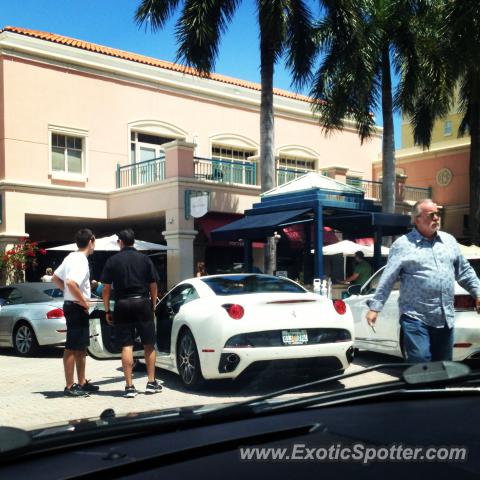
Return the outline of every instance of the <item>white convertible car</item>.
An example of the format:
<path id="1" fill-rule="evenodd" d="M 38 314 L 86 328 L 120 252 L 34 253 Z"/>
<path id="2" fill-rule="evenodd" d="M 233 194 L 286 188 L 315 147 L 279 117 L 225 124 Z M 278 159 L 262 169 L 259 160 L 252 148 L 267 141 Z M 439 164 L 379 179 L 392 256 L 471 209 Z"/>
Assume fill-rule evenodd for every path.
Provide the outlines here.
<path id="1" fill-rule="evenodd" d="M 361 288 L 359 293 L 353 294 L 343 301 L 350 306 L 354 318 L 355 334 L 355 348 L 403 357 L 403 349 L 399 319 L 400 315 L 398 305 L 399 290 L 400 282 L 396 283 L 383 309 L 379 314 L 375 327 L 375 331 L 368 325 L 365 318 L 368 310 L 367 301 L 372 298 L 385 266 L 374 274 Z M 475 310 L 475 301 L 468 293 L 456 283 L 455 288 L 455 334 L 453 356 L 453 360 L 480 359 L 480 317 Z M 478 274 L 480 264 L 470 260 Z M 348 290 L 352 292 L 352 287 Z"/>
<path id="2" fill-rule="evenodd" d="M 285 278 L 253 274 L 235 274 L 210 276 L 189 279 L 180 283 L 164 296 L 156 309 L 157 335 L 157 366 L 179 374 L 186 387 L 194 387 L 205 379 L 235 378 L 244 372 L 272 366 L 282 370 L 286 368 L 303 368 L 328 372 L 342 372 L 353 359 L 353 320 L 350 310 L 342 300 L 331 300 L 309 292 L 296 283 Z M 91 344 L 88 351 L 95 359 L 118 358 L 120 350 L 114 339 L 115 329 L 108 326 L 101 317 L 91 321 Z M 136 345 L 136 357 L 142 357 L 141 345 Z"/>

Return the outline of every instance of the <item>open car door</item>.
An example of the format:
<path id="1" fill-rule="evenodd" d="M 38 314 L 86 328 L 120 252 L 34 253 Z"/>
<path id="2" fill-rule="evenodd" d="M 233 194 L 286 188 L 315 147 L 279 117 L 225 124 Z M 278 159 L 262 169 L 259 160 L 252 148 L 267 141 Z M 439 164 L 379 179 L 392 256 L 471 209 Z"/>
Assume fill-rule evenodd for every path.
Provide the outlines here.
<path id="1" fill-rule="evenodd" d="M 90 345 L 87 349 L 89 355 L 98 360 L 103 360 L 116 358 L 120 358 L 122 348 L 116 336 L 116 332 L 115 327 L 110 325 L 106 321 L 106 317 L 103 302 L 103 300 L 91 300 L 90 317 Z M 134 358 L 142 358 L 144 353 L 140 338 L 136 337 L 134 345 Z M 113 311 L 114 306 L 114 302 L 111 302 L 110 310 Z"/>
<path id="2" fill-rule="evenodd" d="M 375 273 L 361 288 L 359 293 L 344 300 L 350 306 L 354 318 L 355 336 L 355 347 L 363 349 L 383 353 L 400 355 L 399 334 L 399 316 L 398 305 L 399 281 L 396 282 L 388 299 L 378 317 L 374 330 L 367 324 L 366 315 L 369 309 L 367 302 L 374 297 L 374 295 L 384 269 L 384 267 Z"/>

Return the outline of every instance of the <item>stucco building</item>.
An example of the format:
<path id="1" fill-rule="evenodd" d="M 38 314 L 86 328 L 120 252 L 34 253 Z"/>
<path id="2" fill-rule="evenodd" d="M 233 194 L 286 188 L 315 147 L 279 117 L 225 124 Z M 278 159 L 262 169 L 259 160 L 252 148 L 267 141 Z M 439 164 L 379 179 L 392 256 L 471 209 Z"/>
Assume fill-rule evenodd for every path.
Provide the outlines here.
<path id="1" fill-rule="evenodd" d="M 396 151 L 397 176 L 418 187 L 429 188 L 431 192 L 431 196 L 442 208 L 442 228 L 462 241 L 468 241 L 469 237 L 468 225 L 469 207 L 469 168 L 470 140 L 469 136 L 459 138 L 457 133 L 461 122 L 461 115 L 457 113 L 459 106 L 454 106 L 451 113 L 444 118 L 435 122 L 432 134 L 432 140 L 430 148 L 426 150 L 414 145 L 413 135 L 408 117 L 402 118 L 402 148 Z M 375 162 L 373 166 L 373 174 L 375 180 L 381 177 L 381 162 Z"/>
<path id="2" fill-rule="evenodd" d="M 194 261 L 208 257 L 219 271 L 223 262 L 234 262 L 236 245 L 214 244 L 209 231 L 238 217 L 256 201 L 260 192 L 259 141 L 260 85 L 215 74 L 207 79 L 182 66 L 58 35 L 6 26 L 0 33 L 0 191 L 2 210 L 0 241 L 6 246 L 25 234 L 47 246 L 71 242 L 73 233 L 81 226 L 90 226 L 98 236 L 111 234 L 125 226 L 132 226 L 140 239 L 164 243 L 173 248 L 167 253 L 168 285 L 193 274 Z M 290 92 L 276 90 L 274 99 L 275 119 L 275 147 L 278 183 L 283 183 L 307 171 L 321 172 L 350 183 L 371 180 L 372 164 L 379 154 L 381 129 L 371 141 L 361 145 L 353 125 L 340 133 L 324 137 L 318 119 L 312 115 L 308 99 Z M 189 213 L 190 198 L 204 193 L 208 195 L 208 214 L 195 220 Z M 263 255 L 261 245 L 254 249 L 255 263 L 262 267 Z"/>

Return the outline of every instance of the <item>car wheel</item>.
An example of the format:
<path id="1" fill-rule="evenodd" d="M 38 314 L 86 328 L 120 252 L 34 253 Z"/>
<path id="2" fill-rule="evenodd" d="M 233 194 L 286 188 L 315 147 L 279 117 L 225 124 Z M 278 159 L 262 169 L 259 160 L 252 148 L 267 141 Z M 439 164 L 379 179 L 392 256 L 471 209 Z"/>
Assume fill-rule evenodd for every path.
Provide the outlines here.
<path id="1" fill-rule="evenodd" d="M 188 388 L 194 388 L 199 386 L 204 380 L 201 371 L 200 362 L 196 345 L 192 333 L 188 330 L 185 329 L 180 335 L 178 342 L 176 357 L 177 359 L 177 366 L 183 385 Z"/>
<path id="2" fill-rule="evenodd" d="M 38 348 L 38 343 L 35 334 L 31 325 L 25 322 L 21 322 L 15 327 L 13 337 L 13 341 L 14 349 L 16 354 L 22 356 L 29 356 L 33 355 L 37 352 Z"/>

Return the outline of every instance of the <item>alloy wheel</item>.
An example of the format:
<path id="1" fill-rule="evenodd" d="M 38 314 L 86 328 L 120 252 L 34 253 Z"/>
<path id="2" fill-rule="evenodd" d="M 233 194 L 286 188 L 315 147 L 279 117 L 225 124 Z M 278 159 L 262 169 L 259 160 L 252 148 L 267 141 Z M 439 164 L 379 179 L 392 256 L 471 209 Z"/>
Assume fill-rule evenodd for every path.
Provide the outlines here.
<path id="1" fill-rule="evenodd" d="M 181 339 L 179 351 L 179 363 L 178 368 L 185 384 L 191 384 L 195 377 L 196 369 L 197 368 L 195 354 L 195 348 L 194 343 L 192 337 L 188 334 L 184 334 Z"/>
<path id="2" fill-rule="evenodd" d="M 30 327 L 26 325 L 22 325 L 16 330 L 15 341 L 16 348 L 19 353 L 26 355 L 31 351 L 34 340 L 33 333 Z"/>

